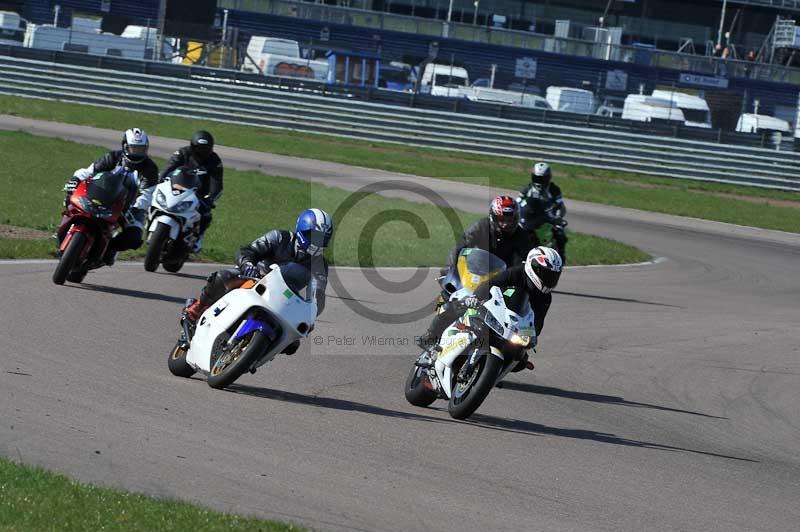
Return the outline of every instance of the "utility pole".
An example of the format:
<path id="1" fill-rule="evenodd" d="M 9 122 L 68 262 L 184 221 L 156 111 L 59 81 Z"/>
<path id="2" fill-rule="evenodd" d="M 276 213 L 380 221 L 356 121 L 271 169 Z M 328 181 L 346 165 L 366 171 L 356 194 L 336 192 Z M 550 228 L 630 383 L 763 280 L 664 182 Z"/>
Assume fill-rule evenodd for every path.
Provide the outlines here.
<path id="1" fill-rule="evenodd" d="M 725 17 L 727 5 L 727 0 L 723 0 L 723 3 L 721 12 L 719 28 L 718 33 L 717 45 L 721 45 L 722 41 L 723 28 L 724 24 Z"/>
<path id="2" fill-rule="evenodd" d="M 156 42 L 156 48 L 153 54 L 153 60 L 158 61 L 162 60 L 163 48 L 163 44 L 167 6 L 167 0 L 160 0 L 159 2 L 157 35 Z"/>

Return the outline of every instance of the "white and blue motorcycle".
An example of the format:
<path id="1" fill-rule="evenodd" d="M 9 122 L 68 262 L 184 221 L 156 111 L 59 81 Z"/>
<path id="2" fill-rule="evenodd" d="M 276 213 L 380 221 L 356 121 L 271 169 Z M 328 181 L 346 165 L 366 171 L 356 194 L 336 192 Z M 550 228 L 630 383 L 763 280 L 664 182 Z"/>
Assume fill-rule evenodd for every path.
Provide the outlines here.
<path id="1" fill-rule="evenodd" d="M 213 388 L 222 389 L 230 385 L 246 372 L 255 373 L 256 369 L 270 361 L 292 344 L 306 338 L 313 329 L 317 314 L 316 291 L 313 278 L 308 269 L 295 262 L 273 267 L 263 278 L 248 280 L 239 288 L 230 291 L 207 309 L 194 326 L 182 318 L 183 333 L 167 359 L 171 374 L 182 377 L 189 377 L 199 371 L 207 376 L 207 384 Z"/>
<path id="2" fill-rule="evenodd" d="M 177 169 L 156 186 L 149 213 L 148 246 L 144 262 L 145 271 L 154 272 L 160 264 L 169 272 L 178 272 L 183 266 L 189 255 L 193 250 L 198 239 L 201 219 L 200 202 L 197 191 L 200 185 L 199 179 L 195 173 Z"/>

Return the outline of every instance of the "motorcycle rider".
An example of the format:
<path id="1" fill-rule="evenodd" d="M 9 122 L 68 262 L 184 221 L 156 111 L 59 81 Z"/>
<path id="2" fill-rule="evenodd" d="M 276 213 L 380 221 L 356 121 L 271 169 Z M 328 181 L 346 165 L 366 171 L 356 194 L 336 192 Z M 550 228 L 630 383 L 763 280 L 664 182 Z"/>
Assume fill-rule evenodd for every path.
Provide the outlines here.
<path id="1" fill-rule="evenodd" d="M 441 312 L 435 316 L 427 331 L 419 338 L 417 344 L 425 350 L 416 363 L 423 367 L 431 367 L 433 362 L 432 352 L 438 349 L 443 331 L 469 308 L 477 308 L 490 298 L 490 289 L 496 286 L 504 289 L 511 287 L 526 291 L 535 317 L 534 326 L 538 337 L 542 331 L 545 318 L 552 301 L 552 291 L 558 283 L 563 267 L 563 263 L 557 251 L 548 247 L 540 246 L 531 250 L 523 264 L 509 268 L 478 286 L 473 295 L 461 300 L 450 301 L 444 305 Z M 519 371 L 526 367 L 533 370 L 533 365 L 528 362 L 526 357 L 513 371 Z"/>
<path id="2" fill-rule="evenodd" d="M 530 234 L 538 246 L 538 240 L 535 234 L 536 229 L 546 223 L 553 223 L 556 228 L 558 220 L 563 220 L 566 215 L 566 207 L 563 200 L 561 190 L 552 180 L 552 170 L 549 164 L 545 162 L 536 162 L 531 169 L 531 183 L 520 191 L 517 201 L 521 206 L 522 223 L 523 229 Z M 565 262 L 565 248 L 568 240 L 563 230 L 559 228 L 554 230 L 553 234 L 557 251 Z"/>
<path id="3" fill-rule="evenodd" d="M 161 174 L 159 182 L 164 180 L 166 176 L 179 167 L 186 167 L 195 170 L 200 181 L 200 187 L 198 191 L 201 219 L 198 237 L 193 252 L 198 253 L 202 248 L 203 237 L 212 220 L 211 210 L 216 207 L 216 201 L 223 193 L 223 167 L 221 159 L 214 151 L 214 138 L 208 131 L 198 130 L 191 136 L 190 145 L 181 148 L 173 153 L 165 169 Z"/>
<path id="4" fill-rule="evenodd" d="M 281 230 L 271 230 L 248 245 L 242 247 L 237 254 L 236 267 L 215 272 L 208 277 L 199 299 L 192 301 L 184 310 L 184 315 L 191 324 L 195 323 L 206 309 L 229 291 L 240 286 L 249 278 L 260 278 L 271 264 L 298 263 L 308 268 L 312 275 L 317 302 L 317 315 L 321 314 L 325 306 L 325 292 L 328 274 L 328 264 L 323 255 L 324 249 L 329 245 L 333 232 L 333 222 L 331 216 L 321 209 L 312 208 L 303 211 L 297 219 L 295 231 Z M 287 354 L 293 354 L 299 345 L 298 341 L 287 348 Z"/>
<path id="5" fill-rule="evenodd" d="M 448 268 L 455 264 L 461 251 L 466 248 L 478 248 L 488 251 L 501 259 L 509 266 L 520 262 L 525 259 L 532 246 L 529 236 L 519 227 L 520 217 L 519 205 L 509 196 L 496 196 L 490 205 L 489 216 L 479 220 L 467 229 L 458 245 L 452 249 L 448 257 Z"/>
<path id="6" fill-rule="evenodd" d="M 118 251 L 137 249 L 143 244 L 143 230 L 146 214 L 150 206 L 154 189 L 159 180 L 158 166 L 148 155 L 150 141 L 147 134 L 142 128 L 131 128 L 124 132 L 121 144 L 121 150 L 112 150 L 99 158 L 87 167 L 76 170 L 73 176 L 65 185 L 64 190 L 67 194 L 65 203 L 69 201 L 71 195 L 81 181 L 91 178 L 102 172 L 124 173 L 134 179 L 138 187 L 138 195 L 128 209 L 123 213 L 121 225 L 123 230 L 111 240 L 103 258 L 106 265 L 113 265 Z"/>

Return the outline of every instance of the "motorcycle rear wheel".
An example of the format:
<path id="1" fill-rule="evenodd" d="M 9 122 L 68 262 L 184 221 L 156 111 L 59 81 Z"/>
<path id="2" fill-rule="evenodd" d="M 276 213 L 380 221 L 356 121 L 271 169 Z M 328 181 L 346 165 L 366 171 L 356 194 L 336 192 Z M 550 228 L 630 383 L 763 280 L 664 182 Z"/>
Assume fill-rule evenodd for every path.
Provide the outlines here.
<path id="1" fill-rule="evenodd" d="M 63 285 L 70 273 L 77 263 L 86 241 L 84 233 L 76 232 L 72 236 L 70 241 L 60 259 L 52 278 L 54 283 L 58 285 Z"/>
<path id="2" fill-rule="evenodd" d="M 426 387 L 426 381 L 429 381 L 424 369 L 415 365 L 411 369 L 405 383 L 405 397 L 410 404 L 421 407 L 426 407 L 433 403 L 438 398 L 438 394 L 433 390 Z"/>
<path id="3" fill-rule="evenodd" d="M 171 373 L 176 376 L 186 378 L 190 377 L 195 374 L 196 370 L 189 365 L 186 361 L 187 349 L 182 344 L 182 342 L 178 341 L 168 357 L 168 367 Z"/>
<path id="4" fill-rule="evenodd" d="M 159 223 L 149 240 L 147 252 L 144 261 L 144 267 L 146 271 L 153 272 L 157 270 L 166 243 L 169 238 L 170 227 L 162 223 Z"/>
<path id="5" fill-rule="evenodd" d="M 217 389 L 223 389 L 231 384 L 247 371 L 264 354 L 270 340 L 262 331 L 254 331 L 230 346 L 226 347 L 211 367 L 210 373 L 207 382 L 210 387 Z"/>
<path id="6" fill-rule="evenodd" d="M 467 384 L 457 382 L 453 387 L 452 394 L 448 404 L 448 411 L 453 419 L 466 419 L 478 409 L 494 386 L 497 378 L 503 367 L 503 360 L 489 353 L 485 353 L 477 363 Z"/>

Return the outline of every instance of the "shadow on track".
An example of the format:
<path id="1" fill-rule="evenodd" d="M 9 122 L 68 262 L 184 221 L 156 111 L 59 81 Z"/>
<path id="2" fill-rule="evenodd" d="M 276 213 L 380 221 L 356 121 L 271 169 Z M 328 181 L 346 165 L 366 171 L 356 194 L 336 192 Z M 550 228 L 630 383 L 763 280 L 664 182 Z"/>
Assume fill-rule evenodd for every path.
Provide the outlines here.
<path id="1" fill-rule="evenodd" d="M 389 409 L 353 401 L 310 395 L 238 384 L 234 384 L 227 388 L 226 391 L 246 395 L 296 404 L 313 406 L 337 410 L 359 412 L 387 417 L 429 422 L 448 423 L 449 419 L 441 419 L 436 417 Z"/>
<path id="2" fill-rule="evenodd" d="M 101 285 L 82 284 L 82 285 L 69 284 L 68 287 L 84 290 L 101 292 L 148 300 L 155 300 L 176 303 L 185 304 L 186 298 L 177 297 L 131 289 L 112 287 Z"/>
<path id="3" fill-rule="evenodd" d="M 172 276 L 177 277 L 194 279 L 201 280 L 206 280 L 208 277 L 208 275 L 192 274 L 182 272 L 178 272 L 172 273 L 164 271 L 157 271 L 156 274 L 166 276 Z"/>
<path id="4" fill-rule="evenodd" d="M 582 440 L 587 440 L 610 444 L 676 452 L 685 452 L 707 456 L 752 463 L 759 463 L 759 461 L 751 459 L 711 452 L 624 438 L 612 434 L 580 429 L 559 428 L 520 420 L 512 420 L 474 413 L 470 418 L 462 423 L 477 427 L 521 434 L 540 435 L 547 435 Z"/>
<path id="5" fill-rule="evenodd" d="M 597 299 L 607 301 L 631 303 L 680 309 L 683 309 L 684 307 L 664 303 L 647 301 L 635 299 L 588 294 L 583 294 L 579 293 L 556 290 L 553 292 L 562 295 L 580 298 Z"/>
<path id="6" fill-rule="evenodd" d="M 542 386 L 533 384 L 510 381 L 504 381 L 502 389 L 520 391 L 537 394 L 607 404 L 616 404 L 626 406 L 652 409 L 671 412 L 680 413 L 716 419 L 729 419 L 729 418 L 680 409 L 639 402 L 627 401 L 622 397 L 573 391 L 552 387 Z"/>

